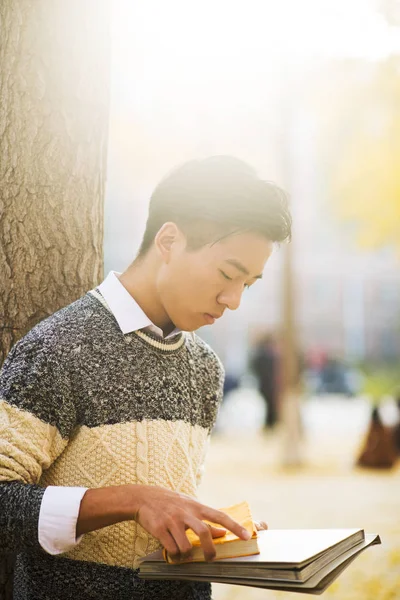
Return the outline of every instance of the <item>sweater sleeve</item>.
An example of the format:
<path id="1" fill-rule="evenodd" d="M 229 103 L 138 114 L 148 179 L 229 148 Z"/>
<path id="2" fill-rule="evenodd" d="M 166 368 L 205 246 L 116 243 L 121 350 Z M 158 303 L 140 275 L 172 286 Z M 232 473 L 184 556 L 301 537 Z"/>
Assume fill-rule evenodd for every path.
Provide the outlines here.
<path id="1" fill-rule="evenodd" d="M 52 464 L 68 444 L 69 435 L 76 423 L 76 413 L 72 397 L 67 358 L 34 329 L 14 346 L 7 357 L 0 375 L 0 552 L 18 552 L 26 548 L 36 548 L 40 546 L 38 538 L 38 524 L 42 499 L 45 489 L 40 484 L 41 473 Z"/>

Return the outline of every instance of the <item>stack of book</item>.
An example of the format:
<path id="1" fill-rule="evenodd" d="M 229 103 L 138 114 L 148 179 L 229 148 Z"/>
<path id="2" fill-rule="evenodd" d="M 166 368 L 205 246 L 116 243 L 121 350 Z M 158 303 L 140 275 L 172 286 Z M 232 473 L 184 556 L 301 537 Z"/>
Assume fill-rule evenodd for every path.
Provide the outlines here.
<path id="1" fill-rule="evenodd" d="M 188 530 L 188 536 L 193 546 L 191 559 L 177 563 L 172 563 L 166 552 L 161 550 L 149 555 L 141 560 L 139 576 L 144 579 L 168 579 L 205 581 L 315 594 L 320 594 L 338 577 L 361 552 L 370 546 L 381 543 L 378 534 L 365 534 L 363 529 L 327 529 L 265 530 L 257 532 L 252 521 L 247 520 L 250 513 L 246 502 L 223 510 L 242 523 L 253 533 L 252 538 L 247 541 L 241 540 L 229 532 L 224 536 L 214 540 L 217 555 L 215 561 L 205 562 L 198 538 L 192 531 Z"/>

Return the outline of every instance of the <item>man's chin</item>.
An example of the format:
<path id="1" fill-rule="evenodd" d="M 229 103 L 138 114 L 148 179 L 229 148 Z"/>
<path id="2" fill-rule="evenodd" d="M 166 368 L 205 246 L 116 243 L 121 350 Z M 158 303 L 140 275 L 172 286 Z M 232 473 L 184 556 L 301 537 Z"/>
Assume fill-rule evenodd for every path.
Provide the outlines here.
<path id="1" fill-rule="evenodd" d="M 198 325 L 188 324 L 186 326 L 178 327 L 180 329 L 188 333 L 192 333 L 199 329 L 202 325 Z"/>
<path id="2" fill-rule="evenodd" d="M 193 319 L 194 318 L 190 319 L 177 319 L 175 323 L 176 328 L 189 333 L 194 332 L 203 326 L 207 324 L 199 318 Z"/>

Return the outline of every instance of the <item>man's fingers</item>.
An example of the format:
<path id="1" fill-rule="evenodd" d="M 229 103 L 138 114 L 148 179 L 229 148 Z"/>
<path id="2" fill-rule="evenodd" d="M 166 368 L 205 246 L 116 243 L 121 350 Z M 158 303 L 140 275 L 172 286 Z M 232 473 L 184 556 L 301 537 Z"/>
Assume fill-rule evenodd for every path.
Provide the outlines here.
<path id="1" fill-rule="evenodd" d="M 179 561 L 180 555 L 180 551 L 178 546 L 174 538 L 168 530 L 160 536 L 158 538 L 162 545 L 167 551 L 173 561 Z"/>
<path id="2" fill-rule="evenodd" d="M 227 532 L 227 530 L 226 528 L 218 527 L 207 523 L 205 524 L 209 527 L 212 537 L 213 538 L 217 538 L 225 536 Z"/>
<path id="3" fill-rule="evenodd" d="M 196 533 L 199 538 L 202 549 L 203 549 L 204 557 L 206 561 L 213 560 L 216 554 L 214 545 L 212 539 L 210 527 L 208 527 L 206 523 L 192 516 L 188 515 L 186 520 L 186 524 Z"/>
<path id="4" fill-rule="evenodd" d="M 171 523 L 169 527 L 169 531 L 173 538 L 178 548 L 179 552 L 179 559 L 189 558 L 192 546 L 184 530 L 181 523 Z"/>
<path id="5" fill-rule="evenodd" d="M 251 534 L 236 521 L 234 520 L 225 513 L 224 512 L 211 509 L 208 509 L 204 515 L 206 519 L 223 526 L 224 527 L 236 535 L 240 538 L 244 540 L 250 540 Z"/>
<path id="6" fill-rule="evenodd" d="M 264 521 L 255 521 L 254 523 L 257 531 L 266 530 L 268 529 L 268 526 L 266 522 Z"/>

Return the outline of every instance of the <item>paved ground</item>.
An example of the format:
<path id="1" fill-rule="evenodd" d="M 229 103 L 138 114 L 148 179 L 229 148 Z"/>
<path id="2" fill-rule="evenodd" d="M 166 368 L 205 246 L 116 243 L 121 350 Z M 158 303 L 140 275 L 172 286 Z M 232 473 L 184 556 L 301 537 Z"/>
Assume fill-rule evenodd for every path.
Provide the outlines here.
<path id="1" fill-rule="evenodd" d="M 226 406 L 220 421 L 224 427 L 212 440 L 204 479 L 200 491 L 201 500 L 216 507 L 247 499 L 250 503 L 255 518 L 265 519 L 273 528 L 362 527 L 368 532 L 381 534 L 383 545 L 367 549 L 323 595 L 331 600 L 389 600 L 400 599 L 400 461 L 395 469 L 383 472 L 355 469 L 352 464 L 362 442 L 369 415 L 369 406 L 361 400 L 344 400 L 340 399 L 312 401 L 303 405 L 302 413 L 304 430 L 302 445 L 303 467 L 281 467 L 285 437 L 283 430 L 265 436 L 255 428 L 262 410 L 256 397 L 241 393 L 233 400 L 230 407 Z M 304 595 L 214 584 L 214 600 L 247 600 L 304 599 Z"/>

